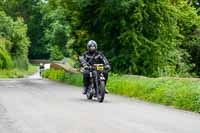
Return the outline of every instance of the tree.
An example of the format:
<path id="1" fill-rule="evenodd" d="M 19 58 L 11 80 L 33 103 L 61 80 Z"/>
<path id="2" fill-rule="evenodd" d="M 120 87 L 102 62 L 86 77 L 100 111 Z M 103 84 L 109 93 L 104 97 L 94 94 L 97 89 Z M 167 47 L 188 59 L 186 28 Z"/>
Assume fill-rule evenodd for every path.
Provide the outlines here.
<path id="1" fill-rule="evenodd" d="M 28 49 L 30 42 L 28 37 L 27 36 L 27 27 L 24 23 L 24 22 L 22 18 L 17 18 L 17 20 L 15 21 L 10 17 L 7 16 L 4 12 L 0 11 L 0 40 L 1 47 L 0 45 L 1 53 L 1 60 L 5 60 L 3 62 L 10 62 L 7 64 L 12 64 L 10 60 L 12 57 L 12 61 L 14 65 L 14 67 L 17 67 L 21 69 L 28 69 Z M 10 67 L 12 65 L 6 65 Z M 6 66 L 2 68 L 7 68 Z M 6 63 L 2 63 L 4 64 Z"/>
<path id="2" fill-rule="evenodd" d="M 31 45 L 30 49 L 29 50 L 29 57 L 32 58 L 49 58 L 49 54 L 47 51 L 45 44 L 41 43 L 42 38 L 44 34 L 44 30 L 42 26 L 41 25 L 41 21 L 43 16 L 43 12 L 42 12 L 45 7 L 46 2 L 43 0 L 5 0 L 1 2 L 1 4 L 3 9 L 8 15 L 13 17 L 14 18 L 22 17 L 28 27 L 28 36 L 30 37 Z"/>
<path id="3" fill-rule="evenodd" d="M 31 1 L 25 0 L 6 0 L 0 3 L 0 8 L 16 19 L 19 15 L 24 19 L 28 26 L 28 35 L 30 36 L 31 44 L 29 58 L 52 58 L 56 59 L 57 54 L 61 57 L 65 56 L 75 58 L 85 50 L 87 42 L 91 39 L 96 40 L 98 44 L 98 48 L 104 52 L 110 61 L 114 72 L 121 73 L 126 73 L 151 76 L 173 76 L 181 74 L 187 75 L 190 71 L 200 71 L 193 68 L 193 63 L 198 64 L 195 59 L 195 58 L 199 57 L 191 54 L 191 49 L 193 49 L 193 44 L 198 42 L 197 36 L 193 34 L 199 29 L 200 23 L 198 13 L 198 0 L 175 0 L 119 0 L 104 0 L 100 1 L 94 0 L 50 0 L 46 1 L 42 0 L 35 0 Z"/>

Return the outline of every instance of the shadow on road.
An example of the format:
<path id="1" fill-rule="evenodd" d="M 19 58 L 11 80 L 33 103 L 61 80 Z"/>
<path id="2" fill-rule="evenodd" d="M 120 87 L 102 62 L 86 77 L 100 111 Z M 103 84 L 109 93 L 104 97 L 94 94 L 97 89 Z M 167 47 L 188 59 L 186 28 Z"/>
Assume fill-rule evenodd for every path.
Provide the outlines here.
<path id="1" fill-rule="evenodd" d="M 85 98 L 73 98 L 70 100 L 76 102 L 89 103 L 99 103 L 97 100 L 97 99 L 88 100 L 85 96 Z M 101 104 L 105 103 L 107 104 L 110 103 L 114 103 L 110 101 L 105 99 L 105 101 Z"/>

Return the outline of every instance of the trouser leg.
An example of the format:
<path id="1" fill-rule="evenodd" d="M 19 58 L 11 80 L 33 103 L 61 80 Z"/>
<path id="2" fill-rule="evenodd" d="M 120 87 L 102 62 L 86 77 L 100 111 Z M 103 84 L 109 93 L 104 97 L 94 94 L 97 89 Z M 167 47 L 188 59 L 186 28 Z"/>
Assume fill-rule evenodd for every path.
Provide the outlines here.
<path id="1" fill-rule="evenodd" d="M 107 84 L 108 76 L 108 72 L 104 72 L 105 82 L 105 86 Z"/>
<path id="2" fill-rule="evenodd" d="M 89 85 L 89 78 L 90 74 L 89 76 L 90 72 L 87 70 L 86 69 L 83 73 L 83 81 L 84 87 L 88 87 Z"/>

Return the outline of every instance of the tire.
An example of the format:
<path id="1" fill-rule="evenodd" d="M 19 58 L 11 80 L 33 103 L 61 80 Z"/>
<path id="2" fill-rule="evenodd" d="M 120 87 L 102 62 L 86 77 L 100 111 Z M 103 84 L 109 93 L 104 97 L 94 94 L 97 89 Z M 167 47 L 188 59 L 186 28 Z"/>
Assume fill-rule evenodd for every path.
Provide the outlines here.
<path id="1" fill-rule="evenodd" d="M 99 92 L 100 91 L 99 93 L 98 100 L 100 103 L 104 101 L 105 93 L 105 81 L 101 81 L 100 84 Z"/>

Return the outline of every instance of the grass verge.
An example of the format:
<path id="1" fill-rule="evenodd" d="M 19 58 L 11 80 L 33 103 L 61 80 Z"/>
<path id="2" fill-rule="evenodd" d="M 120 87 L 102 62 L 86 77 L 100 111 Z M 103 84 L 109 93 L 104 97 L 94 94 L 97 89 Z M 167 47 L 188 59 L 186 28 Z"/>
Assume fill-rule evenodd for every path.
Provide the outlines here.
<path id="1" fill-rule="evenodd" d="M 35 65 L 30 64 L 29 67 L 28 71 L 26 71 L 18 69 L 4 70 L 0 70 L 0 78 L 22 78 L 26 76 L 30 75 L 36 72 L 37 70 L 37 66 Z"/>
<path id="2" fill-rule="evenodd" d="M 200 113 L 200 83 L 199 81 L 187 80 L 178 80 L 167 78 L 151 78 L 132 76 L 122 75 L 110 74 L 109 81 L 108 79 L 107 89 L 112 93 L 125 96 L 132 97 L 147 101 L 161 104 L 175 107 L 176 108 L 191 111 Z M 52 80 L 60 81 L 79 86 L 82 86 L 82 74 L 78 74 L 68 73 L 64 72 L 64 70 L 57 70 L 51 69 L 43 72 L 42 76 L 45 78 L 48 78 Z"/>

